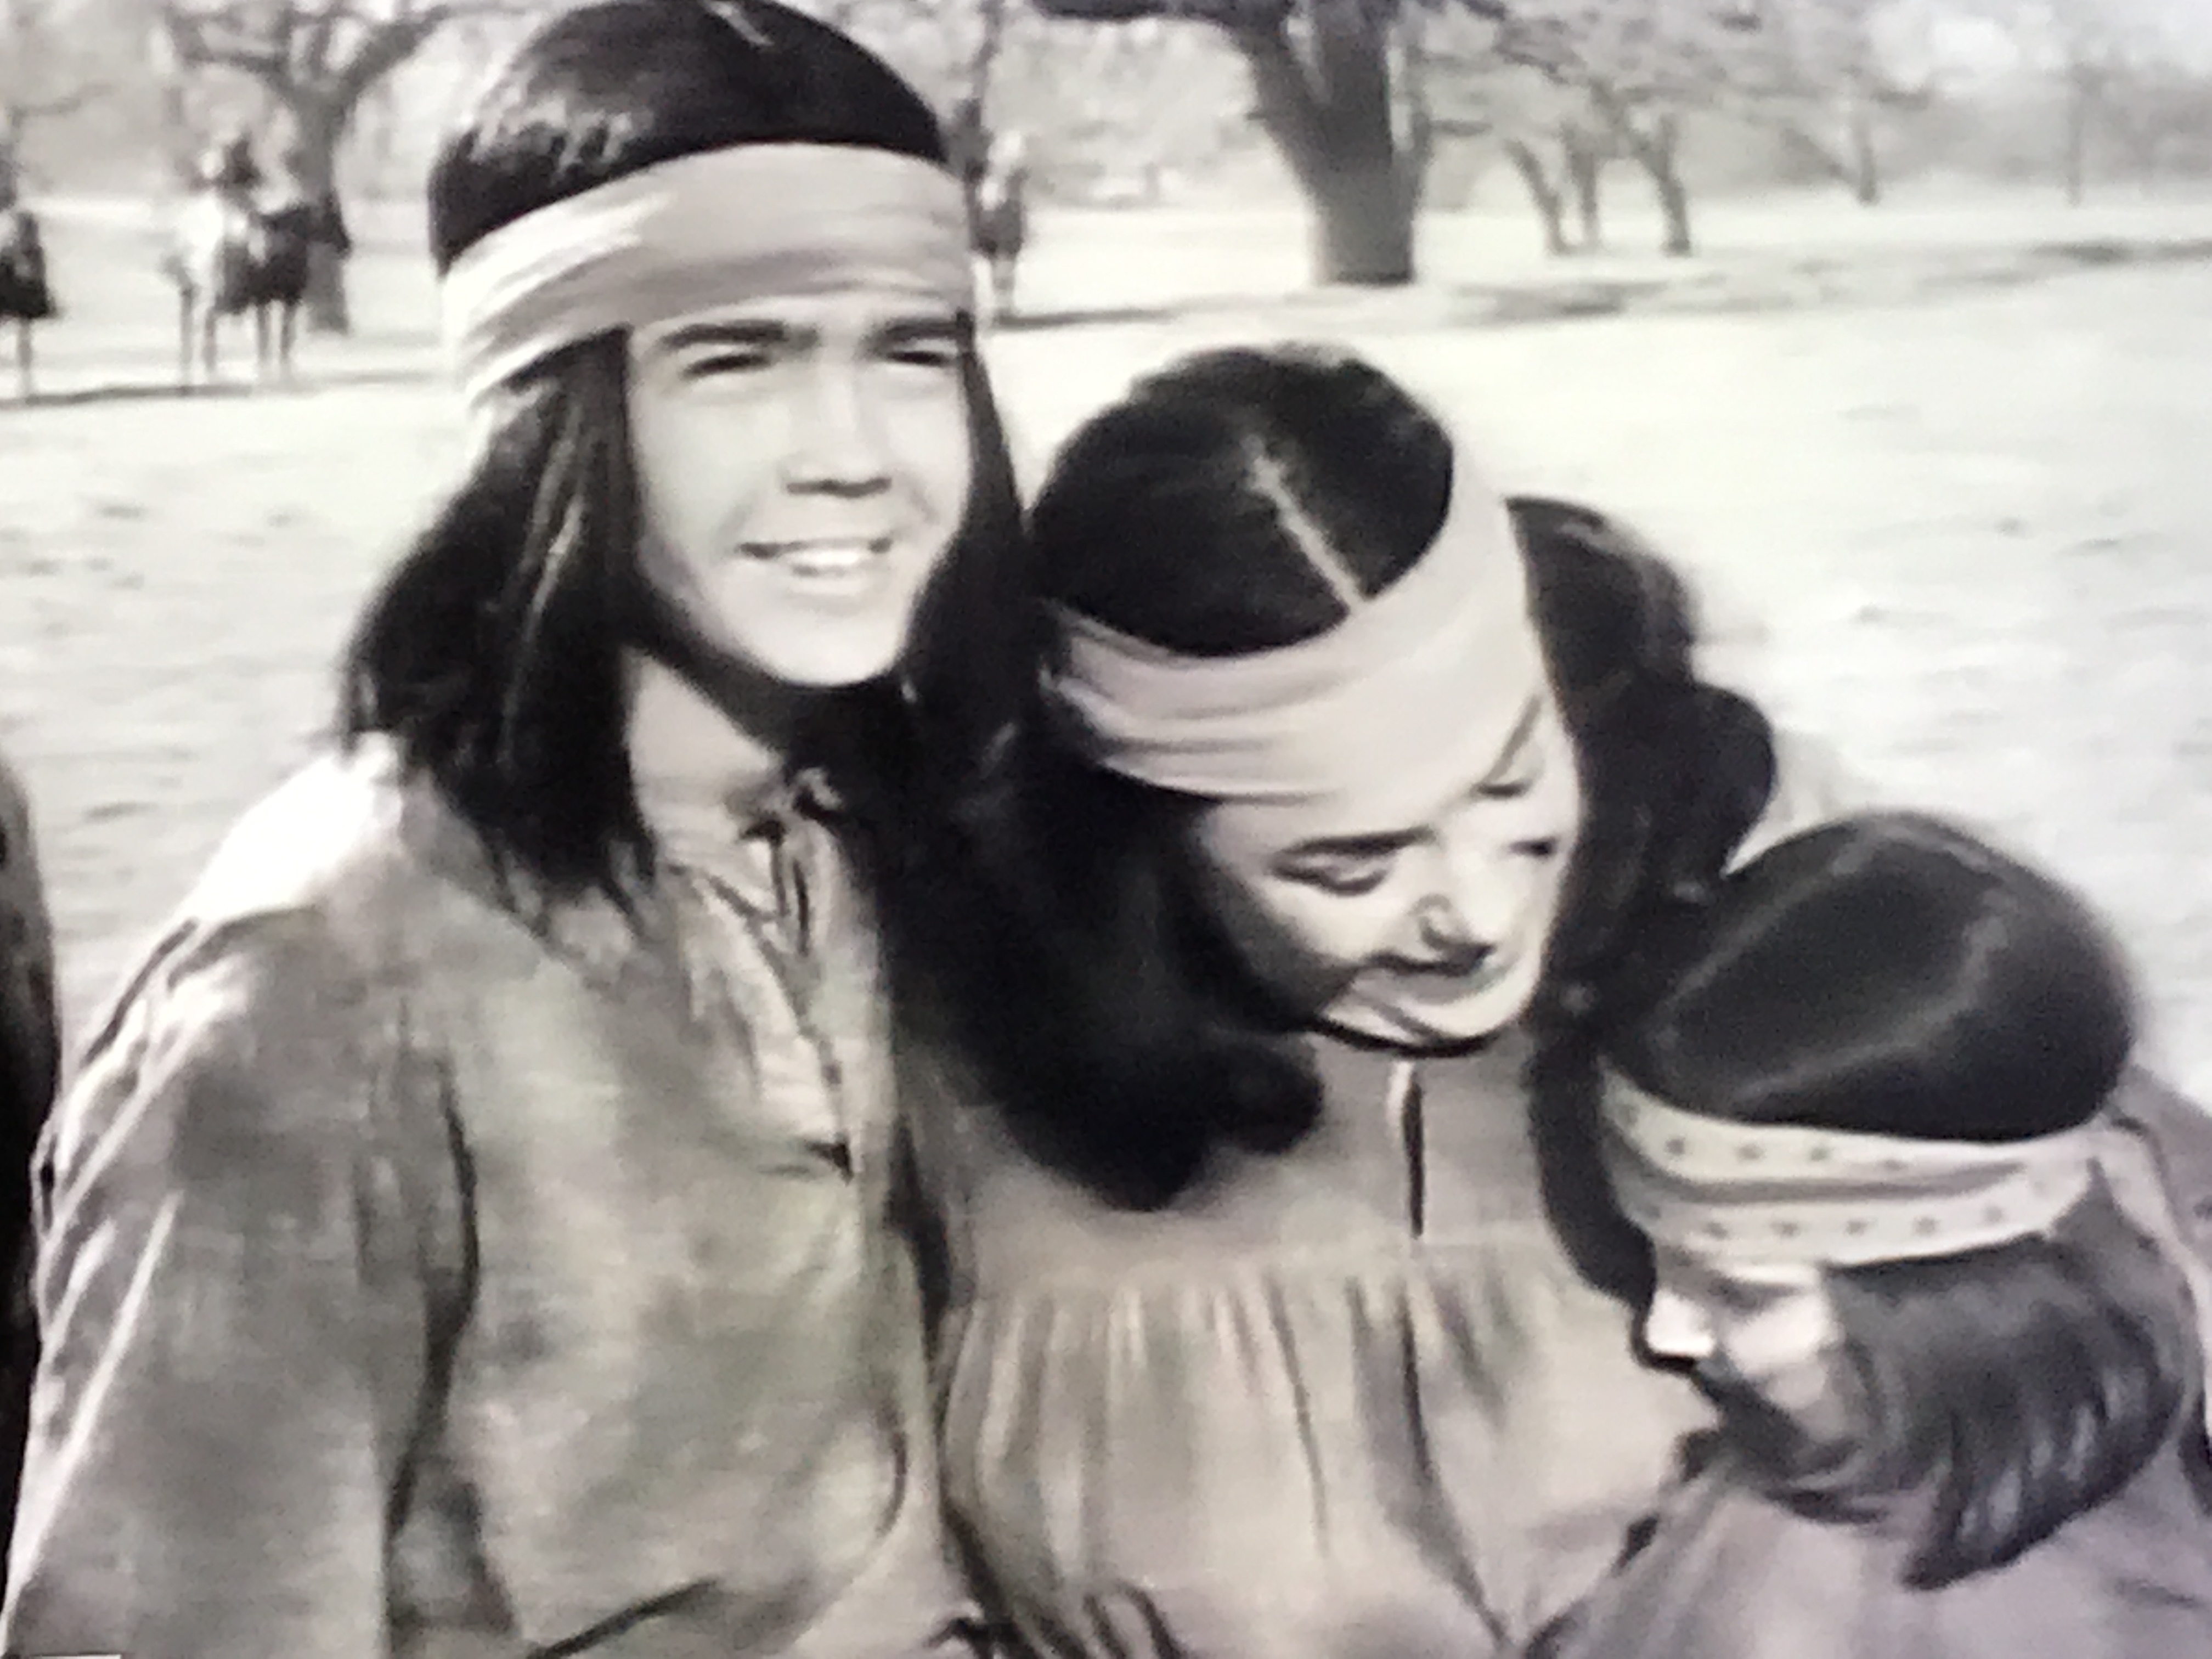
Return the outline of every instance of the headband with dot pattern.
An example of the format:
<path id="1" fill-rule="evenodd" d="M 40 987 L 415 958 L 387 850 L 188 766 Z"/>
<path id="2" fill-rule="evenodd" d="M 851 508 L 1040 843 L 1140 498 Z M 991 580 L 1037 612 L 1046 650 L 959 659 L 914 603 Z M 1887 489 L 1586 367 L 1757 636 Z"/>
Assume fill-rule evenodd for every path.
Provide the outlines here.
<path id="1" fill-rule="evenodd" d="M 1681 1110 L 1608 1070 L 1601 1103 L 1603 1164 L 1622 1212 L 1656 1243 L 1717 1265 L 1802 1265 L 1826 1269 L 1949 1256 L 2045 1233 L 2100 1184 L 2128 1221 L 2172 1262 L 2185 1281 L 2209 1375 L 2212 1369 L 2212 1269 L 2181 1219 L 2156 1151 L 2136 1126 L 2106 1111 L 2074 1130 L 1999 1144 L 1924 1140 L 1788 1126 L 1735 1124 Z M 2207 1390 L 2207 1431 L 2212 1434 L 2212 1390 Z"/>
<path id="2" fill-rule="evenodd" d="M 2099 1123 L 2039 1139 L 1997 1144 L 1919 1140 L 1793 1127 L 1730 1123 L 1675 1109 L 1613 1073 L 1607 1079 L 1604 1107 L 1607 1170 L 1625 1213 L 1656 1239 L 1712 1258 L 1843 1267 L 1892 1260 L 1951 1255 L 2044 1231 L 2081 1200 L 2098 1168 Z"/>

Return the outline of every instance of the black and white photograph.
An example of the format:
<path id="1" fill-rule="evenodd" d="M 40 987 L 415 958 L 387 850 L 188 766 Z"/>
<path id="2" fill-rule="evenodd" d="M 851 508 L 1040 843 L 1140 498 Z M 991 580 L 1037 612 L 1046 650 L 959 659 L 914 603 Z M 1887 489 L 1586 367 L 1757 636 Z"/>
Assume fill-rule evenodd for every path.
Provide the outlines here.
<path id="1" fill-rule="evenodd" d="M 0 1659 L 2212 1659 L 2212 6 L 2204 0 L 0 0 Z"/>

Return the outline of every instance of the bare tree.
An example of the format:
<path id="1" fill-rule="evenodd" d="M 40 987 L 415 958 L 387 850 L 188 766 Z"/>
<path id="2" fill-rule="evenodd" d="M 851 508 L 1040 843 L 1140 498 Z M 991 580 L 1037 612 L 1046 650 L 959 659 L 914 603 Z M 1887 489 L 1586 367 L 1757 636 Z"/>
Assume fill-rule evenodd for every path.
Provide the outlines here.
<path id="1" fill-rule="evenodd" d="M 1547 252 L 1555 256 L 1599 250 L 1604 242 L 1601 187 L 1605 168 L 1618 149 L 1595 118 L 1586 93 L 1503 52 L 1495 29 L 1468 26 L 1467 19 L 1446 15 L 1428 20 L 1415 39 L 1405 77 L 1408 98 L 1422 110 L 1437 141 L 1487 140 L 1504 155 L 1526 191 L 1539 222 Z"/>
<path id="2" fill-rule="evenodd" d="M 1433 129 L 1422 126 L 1418 100 L 1409 108 L 1399 84 L 1408 52 L 1404 23 L 1410 12 L 1457 13 L 1497 21 L 1507 16 L 1510 0 L 1035 0 L 1047 15 L 1090 22 L 1125 24 L 1142 18 L 1188 21 L 1213 27 L 1243 59 L 1251 81 L 1255 118 L 1280 153 L 1313 210 L 1315 273 L 1323 282 L 1389 286 L 1411 281 L 1414 273 L 1413 224 Z"/>
<path id="3" fill-rule="evenodd" d="M 458 15 L 495 3 L 495 0 L 157 0 L 157 27 L 179 72 L 188 78 L 211 70 L 228 70 L 256 82 L 280 116 L 287 166 L 304 193 L 320 203 L 337 204 L 337 163 L 341 144 L 370 93 Z M 342 261 L 334 247 L 321 246 L 307 302 L 312 327 L 343 332 L 349 325 Z"/>
<path id="4" fill-rule="evenodd" d="M 1595 195 L 1595 170 L 1616 153 L 1644 172 L 1662 211 L 1664 252 L 1681 257 L 1695 251 L 1690 186 L 1682 166 L 1681 144 L 1687 116 L 1725 100 L 1743 78 L 1759 46 L 1766 21 L 1759 0 L 1521 0 L 1500 31 L 1498 50 L 1509 59 L 1548 77 L 1559 89 L 1586 100 L 1592 130 L 1578 158 Z"/>
<path id="5" fill-rule="evenodd" d="M 1249 85 L 1239 64 L 1212 34 L 1152 19 L 1109 29 L 1045 18 L 1024 8 L 1015 15 L 991 84 L 991 124 L 1024 131 L 1040 179 L 1124 200 L 1157 201 L 1176 171 L 1205 165 L 1249 137 Z"/>
<path id="6" fill-rule="evenodd" d="M 1884 148 L 1889 126 L 1898 117 L 1928 108 L 1935 95 L 1934 71 L 1924 64 L 1903 62 L 1891 42 L 1905 9 L 1896 0 L 1764 0 L 1757 45 L 1737 58 L 1739 82 L 1731 102 L 1735 112 L 1776 134 L 1796 158 L 1821 175 L 1845 185 L 1862 205 L 1879 205 L 1885 191 Z"/>
<path id="7" fill-rule="evenodd" d="M 2025 60 L 2053 82 L 2062 99 L 2062 137 L 2057 167 L 2067 200 L 2078 205 L 2087 197 L 2098 143 L 2120 137 L 2127 121 L 2123 112 L 2143 83 L 2155 79 L 2168 57 L 2165 14 L 2143 0 L 1984 0 L 1982 12 L 2009 30 Z"/>
<path id="8" fill-rule="evenodd" d="M 87 0 L 0 0 L 0 154 L 11 169 L 17 165 L 27 140 L 37 124 L 71 114 L 106 93 L 112 86 L 114 62 L 100 54 L 109 32 Z"/>
<path id="9" fill-rule="evenodd" d="M 2115 100 L 2106 110 L 2108 131 L 2136 185 L 2147 188 L 2170 176 L 2194 169 L 2201 173 L 2212 157 L 2212 75 L 2176 64 L 2153 66 L 2130 76 L 2124 99 Z"/>

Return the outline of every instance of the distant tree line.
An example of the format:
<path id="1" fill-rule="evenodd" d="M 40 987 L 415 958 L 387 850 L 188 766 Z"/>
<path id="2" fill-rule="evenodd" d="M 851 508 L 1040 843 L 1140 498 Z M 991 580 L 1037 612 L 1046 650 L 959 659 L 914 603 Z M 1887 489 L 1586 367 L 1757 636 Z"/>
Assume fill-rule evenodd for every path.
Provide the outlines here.
<path id="1" fill-rule="evenodd" d="M 1413 279 L 1417 215 L 1457 204 L 1471 178 L 1496 172 L 1518 181 L 1549 250 L 1563 257 L 1606 246 L 1607 206 L 1633 195 L 1656 206 L 1667 252 L 1694 252 L 1699 194 L 1758 184 L 1832 188 L 1877 211 L 1898 184 L 1938 173 L 2042 184 L 2077 202 L 2110 185 L 2212 176 L 2212 6 L 2201 0 L 802 0 L 870 40 L 963 119 L 1023 129 L 1040 187 L 1071 200 L 1149 202 L 1267 149 L 1310 206 L 1317 280 L 1384 285 Z M 558 0 L 0 0 L 0 161 L 36 189 L 143 189 L 181 181 L 213 135 L 244 126 L 311 192 L 410 195 L 454 99 L 501 39 Z M 325 296 L 326 321 L 343 321 L 343 293 Z"/>

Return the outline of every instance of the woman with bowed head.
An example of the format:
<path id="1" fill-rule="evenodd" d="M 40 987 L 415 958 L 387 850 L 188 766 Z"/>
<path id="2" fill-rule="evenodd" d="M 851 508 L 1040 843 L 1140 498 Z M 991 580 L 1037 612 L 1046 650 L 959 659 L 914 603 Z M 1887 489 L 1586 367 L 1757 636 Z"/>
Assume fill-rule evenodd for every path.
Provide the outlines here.
<path id="1" fill-rule="evenodd" d="M 36 1297 L 44 1340 L 1 1650 L 167 1659 L 716 1659 L 772 1655 L 891 1659 L 969 1650 L 969 1604 L 945 1545 L 927 1419 L 916 1264 L 894 1212 L 895 1152 L 879 944 L 905 939 L 899 892 L 1026 684 L 1011 474 L 974 347 L 963 204 L 928 108 L 890 69 L 835 30 L 766 0 L 597 0 L 543 21 L 490 77 L 434 167 L 428 212 L 447 335 L 474 428 L 464 474 L 361 617 L 343 672 L 343 740 L 246 815 L 124 988 L 43 1142 Z"/>
<path id="2" fill-rule="evenodd" d="M 1729 865 L 1826 810 L 1753 706 L 1696 678 L 1686 592 L 1665 565 L 1601 516 L 1557 501 L 1504 501 L 1463 447 L 1396 383 L 1356 357 L 1292 347 L 1198 354 L 1144 380 L 1067 441 L 1031 511 L 1031 544 L 1051 622 L 1038 710 L 977 826 L 1011 939 L 917 1043 L 922 1168 L 945 1235 L 939 1399 L 947 1494 L 986 1593 L 1026 1647 L 1054 1659 L 1479 1656 L 1517 1650 L 1601 1581 L 1710 1409 L 1687 1378 L 1639 1361 L 1632 1342 L 1649 1253 L 1611 1208 L 1597 1156 L 1593 1030 L 1642 933 L 1708 892 Z"/>

